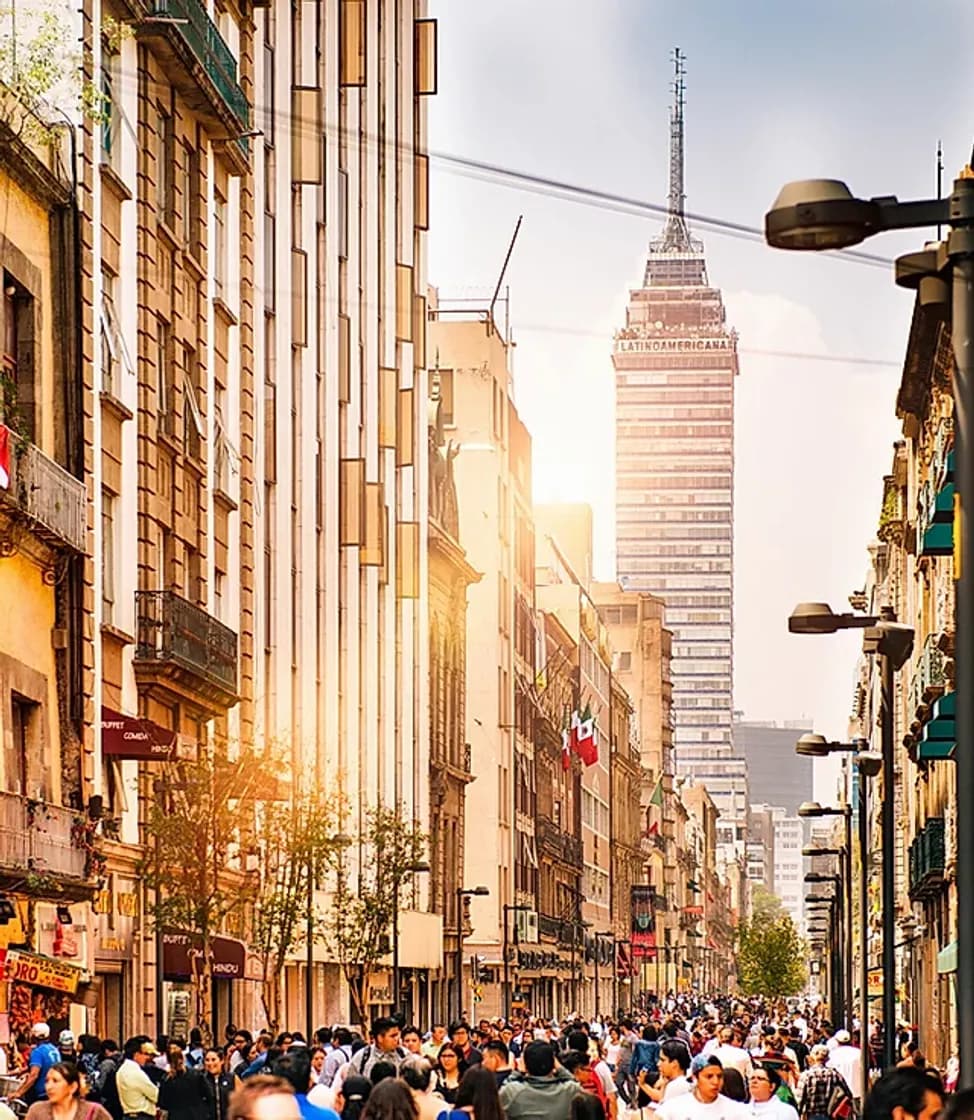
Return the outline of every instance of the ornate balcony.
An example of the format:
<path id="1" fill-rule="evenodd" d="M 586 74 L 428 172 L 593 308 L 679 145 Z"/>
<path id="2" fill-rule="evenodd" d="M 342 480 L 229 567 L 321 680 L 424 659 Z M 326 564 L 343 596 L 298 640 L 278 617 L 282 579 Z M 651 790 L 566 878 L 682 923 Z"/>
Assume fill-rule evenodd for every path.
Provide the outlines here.
<path id="1" fill-rule="evenodd" d="M 922 722 L 929 718 L 929 705 L 945 691 L 945 658 L 940 648 L 940 635 L 932 633 L 926 637 L 911 680 L 910 704 L 915 718 Z"/>
<path id="2" fill-rule="evenodd" d="M 566 833 L 549 818 L 542 816 L 537 816 L 535 829 L 538 846 L 543 853 L 560 862 L 574 868 L 581 868 L 583 861 L 582 843 L 579 839 Z"/>
<path id="3" fill-rule="evenodd" d="M 138 25 L 138 38 L 151 42 L 168 64 L 173 83 L 183 94 L 190 106 L 222 134 L 233 137 L 250 129 L 251 107 L 238 82 L 237 61 L 202 4 L 197 0 L 155 0 L 150 15 Z M 247 150 L 247 140 L 241 139 L 227 149 L 235 147 L 244 155 Z"/>
<path id="4" fill-rule="evenodd" d="M 3 791 L 0 795 L 0 883 L 11 880 L 24 884 L 31 893 L 69 898 L 82 898 L 91 894 L 94 888 L 83 832 L 84 822 L 75 811 L 45 802 L 29 799 L 19 794 Z"/>
<path id="5" fill-rule="evenodd" d="M 923 829 L 919 832 L 909 848 L 909 892 L 911 899 L 918 900 L 934 897 L 941 892 L 945 882 L 946 854 L 944 818 L 928 818 Z"/>
<path id="6" fill-rule="evenodd" d="M 217 716 L 237 702 L 238 674 L 237 634 L 204 610 L 171 591 L 138 591 L 136 596 L 137 641 L 134 662 L 137 680 L 140 688 L 160 688 L 168 693 L 177 693 Z"/>
<path id="7" fill-rule="evenodd" d="M 86 490 L 84 484 L 51 459 L 32 443 L 10 432 L 11 450 L 9 487 L 0 491 L 0 505 L 17 515 L 25 517 L 32 531 L 53 547 L 69 549 L 82 554 L 86 549 Z"/>

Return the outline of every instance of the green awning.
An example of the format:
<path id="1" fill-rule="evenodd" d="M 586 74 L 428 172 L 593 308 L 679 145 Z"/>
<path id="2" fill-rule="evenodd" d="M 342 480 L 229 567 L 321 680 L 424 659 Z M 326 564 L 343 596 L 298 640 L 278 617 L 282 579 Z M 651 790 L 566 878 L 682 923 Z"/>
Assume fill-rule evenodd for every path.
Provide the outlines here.
<path id="1" fill-rule="evenodd" d="M 948 974 L 957 972 L 957 942 L 955 939 L 942 949 L 937 956 L 937 970 L 938 974 Z"/>
<path id="2" fill-rule="evenodd" d="M 923 532 L 921 555 L 951 555 L 953 551 L 953 523 L 934 522 Z"/>

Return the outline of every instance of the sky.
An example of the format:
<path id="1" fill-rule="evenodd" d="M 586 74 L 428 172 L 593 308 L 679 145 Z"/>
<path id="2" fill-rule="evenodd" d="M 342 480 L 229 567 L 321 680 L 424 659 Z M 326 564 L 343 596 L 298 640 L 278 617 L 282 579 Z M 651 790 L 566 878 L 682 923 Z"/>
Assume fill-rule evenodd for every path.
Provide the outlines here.
<path id="1" fill-rule="evenodd" d="M 666 202 L 672 47 L 686 54 L 686 183 L 688 211 L 758 228 L 783 182 L 808 177 L 840 177 L 860 196 L 928 197 L 936 191 L 936 142 L 944 142 L 945 182 L 970 158 L 974 119 L 957 108 L 970 102 L 966 47 L 974 33 L 974 6 L 967 0 L 822 0 L 804 7 L 768 0 L 498 0 L 430 0 L 430 14 L 439 20 L 438 92 L 429 102 L 430 150 L 660 204 Z M 894 407 L 912 308 L 912 295 L 894 287 L 891 268 L 854 263 L 835 255 L 786 253 L 700 227 L 711 283 L 723 290 L 729 323 L 739 331 L 741 359 L 736 398 L 735 575 L 735 706 L 752 720 L 809 718 L 828 737 L 846 737 L 858 638 L 853 634 L 808 639 L 787 634 L 786 616 L 799 600 L 820 600 L 846 610 L 848 594 L 863 586 L 894 440 L 901 434 Z M 490 181 L 433 158 L 429 281 L 446 297 L 483 294 L 493 289 L 518 215 L 525 217 L 508 272 L 516 402 L 533 436 L 535 501 L 586 501 L 594 508 L 596 575 L 614 578 L 612 331 L 623 323 L 628 289 L 640 283 L 647 247 L 661 222 Z M 886 259 L 918 247 L 931 230 L 874 238 L 864 249 Z"/>

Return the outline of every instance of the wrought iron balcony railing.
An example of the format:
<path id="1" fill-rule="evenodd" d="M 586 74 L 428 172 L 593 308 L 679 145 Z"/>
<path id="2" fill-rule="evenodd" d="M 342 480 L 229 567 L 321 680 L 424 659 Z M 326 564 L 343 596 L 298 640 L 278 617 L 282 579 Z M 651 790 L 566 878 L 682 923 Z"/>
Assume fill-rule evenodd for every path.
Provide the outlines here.
<path id="1" fill-rule="evenodd" d="M 80 553 L 86 551 L 86 490 L 84 484 L 42 452 L 36 445 L 10 432 L 11 449 L 9 487 L 0 491 L 0 501 L 27 518 L 33 531 L 55 547 L 66 547 Z"/>
<path id="2" fill-rule="evenodd" d="M 85 881 L 88 873 L 86 852 L 81 844 L 75 842 L 75 830 L 79 815 L 72 810 L 3 790 L 0 794 L 0 871 L 34 876 L 41 882 L 49 877 Z"/>
<path id="3" fill-rule="evenodd" d="M 911 681 L 911 710 L 917 719 L 924 720 L 928 713 L 929 705 L 943 693 L 945 686 L 944 655 L 939 647 L 940 635 L 935 632 L 927 635 L 919 655 Z"/>
<path id="4" fill-rule="evenodd" d="M 909 893 L 911 898 L 915 900 L 933 896 L 939 893 L 945 883 L 946 858 L 945 823 L 943 818 L 928 818 L 924 827 L 916 836 L 909 849 Z"/>
<path id="5" fill-rule="evenodd" d="M 143 666 L 165 670 L 169 668 L 198 680 L 200 693 L 228 706 L 235 702 L 238 683 L 238 642 L 236 633 L 201 608 L 171 591 L 137 591 L 136 598 L 137 640 L 135 658 L 137 674 Z"/>

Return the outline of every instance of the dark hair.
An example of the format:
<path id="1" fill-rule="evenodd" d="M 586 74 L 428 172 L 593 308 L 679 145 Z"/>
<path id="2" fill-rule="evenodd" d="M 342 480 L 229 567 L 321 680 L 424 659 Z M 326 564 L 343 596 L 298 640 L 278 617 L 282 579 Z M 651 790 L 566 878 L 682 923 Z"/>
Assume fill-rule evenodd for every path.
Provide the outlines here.
<path id="1" fill-rule="evenodd" d="M 671 1039 L 662 1043 L 660 1047 L 660 1056 L 679 1063 L 681 1070 L 685 1073 L 689 1068 L 691 1060 L 689 1049 L 683 1041 L 678 1039 Z"/>
<path id="2" fill-rule="evenodd" d="M 458 1089 L 454 1108 L 458 1110 L 471 1106 L 476 1120 L 504 1120 L 504 1113 L 499 1100 L 496 1078 L 492 1072 L 485 1069 L 478 1063 L 465 1072 Z"/>
<path id="3" fill-rule="evenodd" d="M 290 1049 L 273 1060 L 269 1059 L 270 1072 L 286 1080 L 292 1087 L 297 1095 L 307 1094 L 310 1088 L 311 1074 L 311 1062 L 310 1053 L 306 1047 L 297 1047 Z"/>
<path id="4" fill-rule="evenodd" d="M 393 1077 L 385 1079 L 374 1087 L 369 1097 L 362 1114 L 363 1120 L 415 1120 L 418 1116 L 418 1108 L 408 1087 L 401 1081 Z"/>
<path id="5" fill-rule="evenodd" d="M 974 1089 L 965 1089 L 952 1095 L 950 1102 L 947 1106 L 943 1115 L 944 1120 L 969 1120 L 974 1114 Z"/>
<path id="6" fill-rule="evenodd" d="M 484 1054 L 490 1052 L 498 1054 L 506 1064 L 509 1060 L 510 1053 L 506 1044 L 502 1041 L 498 1039 L 494 1039 L 487 1042 L 483 1048 Z"/>
<path id="7" fill-rule="evenodd" d="M 168 1079 L 172 1079 L 181 1075 L 186 1072 L 185 1058 L 182 1050 L 177 1044 L 170 1044 L 166 1052 L 166 1057 L 169 1064 L 169 1068 L 166 1075 Z"/>
<path id="8" fill-rule="evenodd" d="M 384 1034 L 391 1030 L 399 1027 L 399 1023 L 391 1017 L 382 1016 L 374 1019 L 371 1025 L 371 1033 L 374 1038 Z"/>
<path id="9" fill-rule="evenodd" d="M 88 1033 L 83 1033 L 78 1036 L 78 1043 L 81 1053 L 90 1054 L 96 1054 L 99 1052 L 100 1042 L 99 1038 L 95 1035 Z"/>
<path id="10" fill-rule="evenodd" d="M 555 1056 L 553 1048 L 549 1043 L 541 1041 L 532 1041 L 524 1048 L 522 1056 L 526 1073 L 530 1076 L 541 1077 L 550 1075 L 554 1069 L 555 1061 Z"/>
<path id="11" fill-rule="evenodd" d="M 562 1054 L 561 1059 L 561 1063 L 564 1069 L 573 1074 L 580 1068 L 587 1067 L 589 1063 L 589 1059 L 587 1054 L 583 1054 L 576 1050 L 570 1049 Z"/>
<path id="12" fill-rule="evenodd" d="M 224 1050 L 217 1046 L 213 1045 L 208 1047 L 204 1051 L 204 1059 L 211 1054 L 215 1054 L 222 1060 L 224 1056 Z"/>
<path id="13" fill-rule="evenodd" d="M 290 1039 L 293 1043 L 294 1035 L 289 1031 L 285 1031 L 278 1034 L 275 1041 L 275 1045 L 278 1047 L 283 1047 L 284 1039 Z"/>
<path id="14" fill-rule="evenodd" d="M 723 1095 L 738 1102 L 747 1103 L 749 1096 L 742 1073 L 735 1067 L 724 1068 L 724 1075 L 722 1091 Z"/>
<path id="15" fill-rule="evenodd" d="M 451 1042 L 445 1042 L 440 1048 L 438 1055 L 438 1062 L 441 1058 L 445 1051 L 451 1053 L 457 1058 L 461 1071 L 464 1067 L 464 1059 L 459 1047 Z"/>
<path id="16" fill-rule="evenodd" d="M 410 1024 L 401 1029 L 401 1037 L 403 1038 L 407 1035 L 414 1034 L 418 1037 L 422 1037 L 418 1027 L 414 1025 Z"/>
<path id="17" fill-rule="evenodd" d="M 196 1027 L 191 1029 L 189 1042 L 191 1046 L 202 1046 L 202 1034 L 200 1029 Z"/>
<path id="18" fill-rule="evenodd" d="M 929 1072 L 913 1067 L 896 1067 L 883 1074 L 876 1082 L 865 1101 L 861 1120 L 890 1120 L 894 1108 L 898 1105 L 907 1113 L 916 1117 L 924 1110 L 926 1092 L 932 1092 L 943 1098 L 944 1090 L 937 1077 Z"/>
<path id="19" fill-rule="evenodd" d="M 399 1069 L 399 1075 L 409 1088 L 418 1092 L 424 1092 L 428 1089 L 432 1079 L 432 1068 L 428 1060 L 417 1055 L 412 1055 L 401 1063 Z"/>
<path id="20" fill-rule="evenodd" d="M 605 1110 L 601 1100 L 595 1093 L 583 1092 L 578 1094 L 571 1100 L 570 1120 L 605 1120 L 606 1116 Z"/>
<path id="21" fill-rule="evenodd" d="M 342 1027 L 337 1027 L 333 1033 L 332 1037 L 333 1043 L 337 1046 L 351 1045 L 353 1038 L 352 1032 L 346 1028 Z"/>
<path id="22" fill-rule="evenodd" d="M 569 1033 L 566 1041 L 568 1049 L 576 1051 L 580 1053 L 587 1053 L 589 1045 L 589 1037 L 584 1031 L 578 1030 L 574 1030 Z"/>
<path id="23" fill-rule="evenodd" d="M 330 1043 L 333 1037 L 331 1028 L 324 1026 L 316 1029 L 314 1036 L 316 1043 L 320 1046 L 324 1046 Z"/>
<path id="24" fill-rule="evenodd" d="M 469 1034 L 471 1030 L 469 1023 L 463 1020 L 457 1020 L 450 1024 L 448 1032 L 451 1038 L 458 1030 L 464 1030 Z"/>
<path id="25" fill-rule="evenodd" d="M 642 1038 L 646 1041 L 656 1041 L 659 1037 L 659 1028 L 654 1024 L 648 1024 L 642 1028 Z"/>
<path id="26" fill-rule="evenodd" d="M 62 1061 L 54 1064 L 50 1067 L 48 1072 L 53 1070 L 60 1074 L 65 1081 L 77 1088 L 79 1097 L 81 1089 L 81 1077 L 77 1065 L 72 1062 Z"/>
<path id="27" fill-rule="evenodd" d="M 341 1116 L 341 1120 L 358 1120 L 372 1091 L 372 1083 L 367 1079 L 357 1075 L 346 1077 L 341 1089 L 344 1100 Z"/>
<path id="28" fill-rule="evenodd" d="M 397 1074 L 397 1068 L 395 1063 L 382 1060 L 374 1062 L 368 1076 L 373 1086 L 386 1079 L 391 1078 L 395 1078 Z"/>
<path id="29" fill-rule="evenodd" d="M 231 1038 L 238 1036 L 244 1038 L 248 1045 L 252 1044 L 253 1040 L 253 1036 L 249 1030 L 241 1028 L 237 1028 L 232 1033 Z"/>
<path id="30" fill-rule="evenodd" d="M 126 1059 L 132 1059 L 141 1049 L 142 1045 L 151 1041 L 150 1037 L 146 1035 L 138 1035 L 130 1038 L 126 1041 L 124 1048 L 124 1055 Z"/>
<path id="31" fill-rule="evenodd" d="M 119 1047 L 118 1042 L 113 1039 L 105 1039 L 101 1041 L 98 1051 L 99 1057 L 103 1059 L 110 1054 L 118 1051 Z"/>

